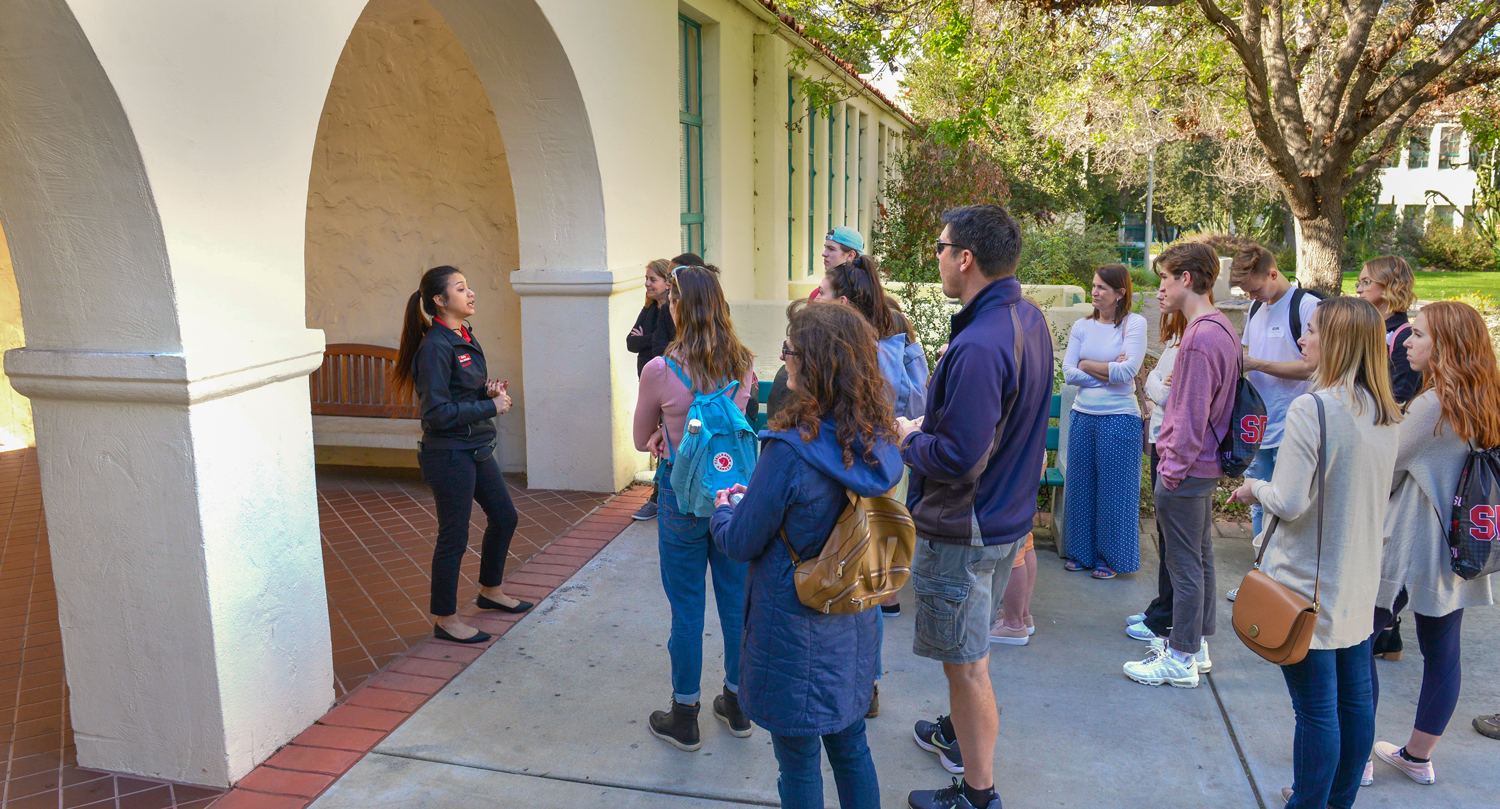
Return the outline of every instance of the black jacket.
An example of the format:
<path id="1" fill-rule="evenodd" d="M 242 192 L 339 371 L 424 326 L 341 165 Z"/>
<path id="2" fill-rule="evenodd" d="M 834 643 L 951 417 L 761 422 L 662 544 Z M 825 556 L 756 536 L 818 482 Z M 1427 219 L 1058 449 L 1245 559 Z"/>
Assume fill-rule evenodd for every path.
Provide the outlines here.
<path id="1" fill-rule="evenodd" d="M 665 305 L 654 305 L 648 304 L 641 311 L 634 326 L 641 329 L 642 335 L 628 335 L 626 339 L 627 349 L 637 354 L 638 376 L 642 373 L 644 367 L 650 360 L 663 355 L 667 347 L 675 337 L 675 326 L 669 311 Z"/>
<path id="2" fill-rule="evenodd" d="M 1422 391 L 1423 373 L 1413 370 L 1408 361 L 1405 343 L 1411 332 L 1409 328 L 1400 328 L 1409 324 L 1407 312 L 1394 312 L 1384 323 L 1388 335 L 1401 329 L 1389 351 L 1389 364 L 1393 396 L 1398 404 L 1405 405 Z"/>
<path id="3" fill-rule="evenodd" d="M 426 333 L 417 351 L 413 369 L 424 434 L 421 445 L 425 449 L 476 449 L 495 444 L 497 431 L 493 420 L 497 413 L 495 401 L 486 395 L 487 367 L 483 352 L 471 331 L 469 342 L 441 323 L 436 323 Z"/>

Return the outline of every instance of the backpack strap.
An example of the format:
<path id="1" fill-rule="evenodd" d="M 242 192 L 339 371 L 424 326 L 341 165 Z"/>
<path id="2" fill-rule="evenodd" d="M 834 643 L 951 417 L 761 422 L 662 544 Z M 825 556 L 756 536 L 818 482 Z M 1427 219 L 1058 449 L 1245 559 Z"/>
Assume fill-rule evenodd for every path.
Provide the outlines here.
<path id="1" fill-rule="evenodd" d="M 695 387 L 693 382 L 679 365 L 671 357 L 663 357 L 668 368 L 673 371 L 689 392 L 696 396 L 698 392 Z"/>
<path id="2" fill-rule="evenodd" d="M 1302 326 L 1300 310 L 1301 303 L 1306 293 L 1299 285 L 1293 289 L 1292 294 L 1291 307 L 1288 315 L 1291 334 L 1294 344 L 1299 344 L 1302 333 Z"/>
<path id="3" fill-rule="evenodd" d="M 1388 356 L 1393 356 L 1396 345 L 1400 342 L 1401 336 L 1405 332 L 1409 332 L 1411 329 L 1410 322 L 1402 324 L 1396 328 L 1388 338 Z"/>
<path id="4" fill-rule="evenodd" d="M 1207 319 L 1216 324 L 1231 337 L 1232 342 L 1236 343 L 1236 355 L 1238 366 L 1235 387 L 1231 393 L 1230 410 L 1231 417 L 1230 430 L 1234 429 L 1233 414 L 1236 399 L 1238 395 L 1238 382 L 1244 375 L 1243 361 L 1244 355 L 1239 348 L 1238 341 L 1234 339 L 1234 334 L 1229 328 L 1219 321 L 1212 321 L 1210 316 L 1202 319 Z M 1216 445 L 1222 444 L 1223 436 L 1218 435 L 1214 429 L 1213 420 L 1210 413 L 1209 426 L 1211 432 L 1215 434 Z"/>

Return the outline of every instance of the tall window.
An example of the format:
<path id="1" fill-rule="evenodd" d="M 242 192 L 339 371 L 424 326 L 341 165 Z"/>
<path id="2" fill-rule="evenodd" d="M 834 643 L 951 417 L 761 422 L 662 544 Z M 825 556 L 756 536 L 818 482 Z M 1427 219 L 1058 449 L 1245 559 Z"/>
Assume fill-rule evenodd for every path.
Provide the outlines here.
<path id="1" fill-rule="evenodd" d="M 1408 169 L 1420 169 L 1427 168 L 1429 163 L 1431 134 L 1431 128 L 1418 129 L 1411 137 L 1408 146 Z"/>
<path id="2" fill-rule="evenodd" d="M 786 123 L 788 143 L 788 276 L 790 281 L 793 276 L 793 268 L 795 221 L 795 196 L 796 180 L 794 138 L 794 130 L 796 110 L 795 105 L 796 98 L 794 77 L 789 75 L 787 80 L 788 110 Z"/>
<path id="3" fill-rule="evenodd" d="M 845 153 L 843 170 L 843 189 L 845 197 L 843 209 L 842 222 L 845 227 L 849 225 L 851 208 L 857 208 L 857 196 L 851 199 L 849 194 L 850 186 L 850 162 L 857 154 L 857 150 L 851 148 L 850 142 L 852 130 L 851 114 L 853 109 L 845 106 L 844 115 L 845 124 L 843 141 Z"/>
<path id="4" fill-rule="evenodd" d="M 856 158 L 857 164 L 857 199 L 856 228 L 863 233 L 865 229 L 863 221 L 863 215 L 865 203 L 864 185 L 865 139 L 867 124 L 867 117 L 862 114 L 859 119 L 859 126 L 857 134 L 857 154 Z"/>
<path id="5" fill-rule="evenodd" d="M 679 16 L 680 69 L 679 74 L 679 105 L 681 200 L 681 247 L 683 251 L 705 255 L 704 233 L 703 164 L 702 65 L 702 39 L 701 26 L 685 17 Z"/>
<path id="6" fill-rule="evenodd" d="M 1440 131 L 1438 169 L 1456 169 L 1463 166 L 1461 154 L 1462 129 L 1457 126 L 1445 126 Z"/>
<path id="7" fill-rule="evenodd" d="M 815 201 L 817 186 L 817 166 L 815 157 L 817 134 L 817 108 L 809 101 L 807 109 L 807 123 L 806 128 L 808 136 L 807 163 L 808 169 L 807 210 L 808 260 L 807 275 L 813 275 L 820 262 L 819 247 L 821 243 L 817 238 L 817 233 L 814 221 Z"/>
<path id="8" fill-rule="evenodd" d="M 835 196 L 834 192 L 836 179 L 835 164 L 835 151 L 833 147 L 836 137 L 836 117 L 832 106 L 827 117 L 828 141 L 828 156 L 827 165 L 828 171 L 827 194 L 827 228 L 824 233 L 831 231 L 834 226 L 834 202 Z"/>

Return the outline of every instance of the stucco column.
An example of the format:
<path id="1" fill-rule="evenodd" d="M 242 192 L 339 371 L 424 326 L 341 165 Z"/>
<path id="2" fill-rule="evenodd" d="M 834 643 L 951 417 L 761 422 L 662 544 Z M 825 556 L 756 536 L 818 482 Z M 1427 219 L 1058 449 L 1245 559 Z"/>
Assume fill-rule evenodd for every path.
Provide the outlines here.
<path id="1" fill-rule="evenodd" d="M 615 492 L 627 485 L 637 470 L 644 468 L 644 456 L 633 448 L 632 421 L 638 389 L 634 357 L 625 348 L 623 341 L 642 305 L 643 275 L 633 270 L 548 271 L 518 270 L 511 274 L 512 286 L 522 299 L 522 346 L 527 400 L 526 423 L 528 485 L 535 488 Z"/>
<path id="2" fill-rule="evenodd" d="M 15 349 L 6 353 L 5 367 L 14 387 L 32 401 L 74 732 L 81 766 L 195 783 L 227 786 L 324 713 L 333 702 L 331 648 L 318 530 L 306 375 L 321 363 L 322 333 L 304 330 L 266 343 L 254 358 L 107 351 Z"/>

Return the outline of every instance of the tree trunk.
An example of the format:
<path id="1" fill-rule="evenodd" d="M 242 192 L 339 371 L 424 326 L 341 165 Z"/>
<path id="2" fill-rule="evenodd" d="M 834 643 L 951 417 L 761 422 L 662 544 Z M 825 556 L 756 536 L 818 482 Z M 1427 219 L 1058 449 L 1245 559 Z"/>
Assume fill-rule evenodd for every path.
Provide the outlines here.
<path id="1" fill-rule="evenodd" d="M 1346 231 L 1347 224 L 1341 201 L 1325 201 L 1320 210 L 1321 216 L 1314 218 L 1296 218 L 1297 263 L 1296 276 L 1300 285 L 1313 288 L 1332 296 L 1341 294 Z"/>

